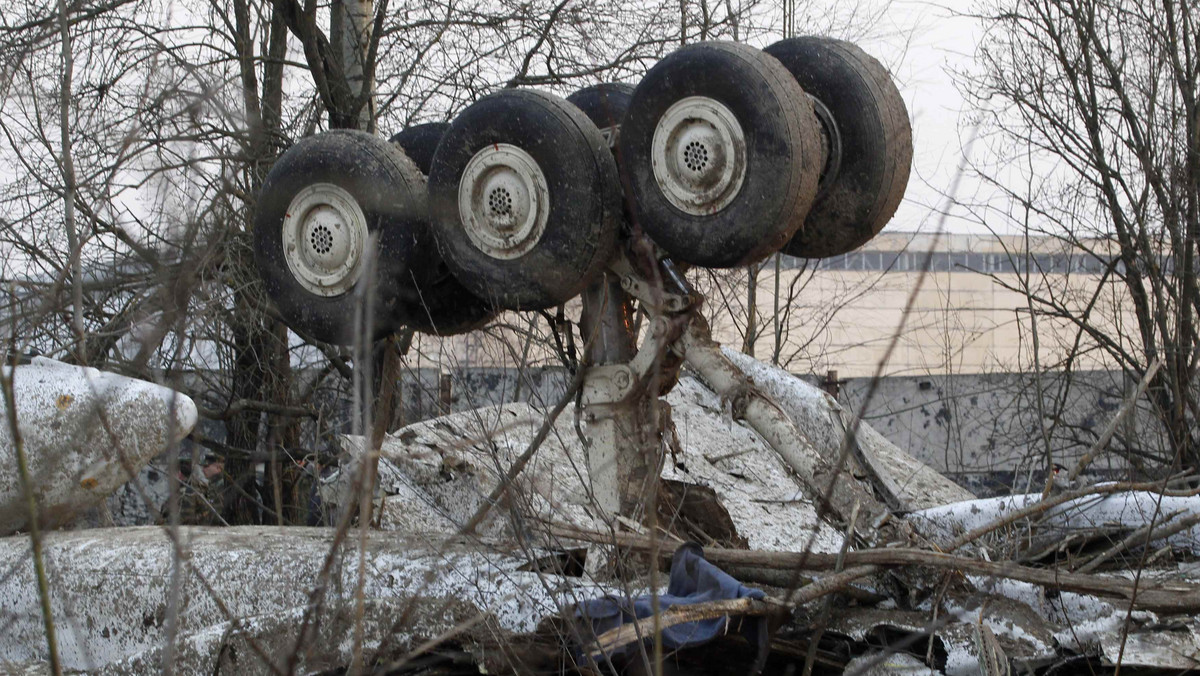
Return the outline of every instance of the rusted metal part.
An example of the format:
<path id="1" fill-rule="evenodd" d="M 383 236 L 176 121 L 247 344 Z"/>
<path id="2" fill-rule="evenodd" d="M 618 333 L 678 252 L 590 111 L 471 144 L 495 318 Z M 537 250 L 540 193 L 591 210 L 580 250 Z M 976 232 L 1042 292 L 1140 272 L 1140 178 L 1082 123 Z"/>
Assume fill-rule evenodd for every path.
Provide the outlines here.
<path id="1" fill-rule="evenodd" d="M 621 289 L 642 303 L 645 310 L 651 316 L 675 315 L 683 313 L 698 303 L 700 299 L 670 259 L 661 257 L 649 242 L 644 241 L 640 243 L 642 258 L 653 258 L 654 269 L 650 269 L 648 260 L 640 268 L 624 250 L 614 257 L 608 267 L 619 280 Z M 638 244 L 630 248 L 639 248 Z"/>
<path id="2" fill-rule="evenodd" d="M 118 489 L 151 460 L 190 433 L 197 420 L 197 410 L 191 399 L 166 387 L 86 367 L 78 367 L 43 358 L 35 358 L 27 365 L 3 368 L 13 376 L 17 418 L 40 512 L 40 524 L 48 528 L 65 524 Z M 28 527 L 29 520 L 17 472 L 0 472 L 0 536 Z M 14 440 L 5 415 L 0 426 L 0 467 L 16 468 Z"/>
<path id="3" fill-rule="evenodd" d="M 622 290 L 620 280 L 612 272 L 605 272 L 603 276 L 585 290 L 581 296 L 583 306 L 580 326 L 583 339 L 588 348 L 588 363 L 598 366 L 626 363 L 632 359 L 636 352 L 635 318 L 632 298 Z"/>

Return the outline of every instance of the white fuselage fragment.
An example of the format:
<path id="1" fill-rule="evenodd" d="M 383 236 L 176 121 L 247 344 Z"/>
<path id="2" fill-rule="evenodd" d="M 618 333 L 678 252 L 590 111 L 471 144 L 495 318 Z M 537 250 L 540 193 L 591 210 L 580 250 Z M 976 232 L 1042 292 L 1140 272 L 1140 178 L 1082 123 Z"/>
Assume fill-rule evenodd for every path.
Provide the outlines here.
<path id="1" fill-rule="evenodd" d="M 321 600 L 312 621 L 324 626 L 340 614 L 355 615 L 361 532 L 352 531 L 339 546 L 334 529 L 299 527 L 179 527 L 180 559 L 164 526 L 47 532 L 43 545 L 59 654 L 64 669 L 126 673 L 161 673 L 161 652 L 174 626 L 176 673 L 212 673 L 232 632 L 253 636 L 280 669 L 299 645 L 307 653 L 296 667 L 302 674 L 348 664 L 356 626 L 339 621 L 316 645 L 312 636 L 301 639 L 302 621 L 315 598 Z M 555 615 L 569 604 L 617 591 L 585 580 L 527 571 L 527 555 L 498 547 L 373 531 L 366 535 L 362 594 L 368 603 L 386 612 L 369 615 L 364 642 L 369 657 L 383 639 L 400 648 L 438 635 L 482 613 L 489 614 L 488 630 L 517 634 L 532 632 L 543 617 Z M 0 662 L 46 660 L 46 641 L 27 537 L 0 538 L 0 571 L 12 571 L 0 579 Z M 259 657 L 243 649 L 235 674 L 272 673 Z M 335 549 L 327 580 L 320 574 L 331 549 Z M 313 596 L 319 584 L 326 593 Z"/>
<path id="2" fill-rule="evenodd" d="M 1035 515 L 1040 532 L 1052 537 L 1106 526 L 1138 529 L 1153 523 L 1167 525 L 1167 517 L 1172 516 L 1179 521 L 1200 515 L 1200 496 L 1163 495 L 1149 491 L 1121 491 L 1105 495 L 1084 496 L 1057 505 Z M 1013 513 L 1041 502 L 1044 497 L 1039 492 L 959 502 L 911 513 L 908 518 L 921 533 L 940 545 L 947 545 L 960 535 L 996 522 Z M 1200 525 L 1195 525 L 1180 532 L 1171 534 L 1167 541 L 1177 549 L 1200 555 Z M 1162 546 L 1156 541 L 1153 545 Z"/>
<path id="3" fill-rule="evenodd" d="M 190 398 L 164 386 L 90 368 L 74 366 L 39 357 L 27 364 L 4 368 L 4 376 L 12 378 L 17 423 L 42 526 L 60 526 L 112 493 L 152 459 L 188 434 L 197 421 L 197 409 Z M 29 527 L 29 509 L 23 493 L 18 466 L 17 451 L 4 400 L 0 401 L 0 536 Z"/>

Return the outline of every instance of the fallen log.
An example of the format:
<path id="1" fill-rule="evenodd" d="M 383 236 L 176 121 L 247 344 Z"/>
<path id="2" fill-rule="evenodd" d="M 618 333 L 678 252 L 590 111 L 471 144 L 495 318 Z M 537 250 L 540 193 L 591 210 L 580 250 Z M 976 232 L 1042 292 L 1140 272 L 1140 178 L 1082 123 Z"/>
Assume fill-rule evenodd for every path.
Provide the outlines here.
<path id="1" fill-rule="evenodd" d="M 714 618 L 739 616 L 785 615 L 795 608 L 844 589 L 852 581 L 881 571 L 878 566 L 858 566 L 825 577 L 799 590 L 787 601 L 772 598 L 758 599 L 747 597 L 735 599 L 723 599 L 699 604 L 675 606 L 653 616 L 646 617 L 635 622 L 621 625 L 598 636 L 590 650 L 591 655 L 610 654 L 617 649 L 672 626 Z"/>

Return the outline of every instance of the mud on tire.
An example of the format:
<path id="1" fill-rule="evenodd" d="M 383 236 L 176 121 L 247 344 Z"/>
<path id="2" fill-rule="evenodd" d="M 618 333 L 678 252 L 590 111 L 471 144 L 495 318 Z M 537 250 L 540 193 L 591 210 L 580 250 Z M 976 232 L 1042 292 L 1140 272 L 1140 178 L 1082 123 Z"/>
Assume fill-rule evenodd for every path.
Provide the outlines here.
<path id="1" fill-rule="evenodd" d="M 613 253 L 621 219 L 621 193 L 615 162 L 599 130 L 581 111 L 559 98 L 535 91 L 506 90 L 481 99 L 458 115 L 439 144 L 430 170 L 429 185 L 435 235 L 448 267 L 468 290 L 501 308 L 521 310 L 540 309 L 560 304 L 579 293 L 601 270 Z"/>
<path id="2" fill-rule="evenodd" d="M 911 128 L 903 99 L 883 65 L 855 45 L 836 39 L 809 36 L 782 40 L 763 50 L 778 59 L 793 75 L 801 86 L 828 110 L 836 127 L 834 134 L 840 141 L 840 159 L 833 175 L 826 178 L 804 226 L 784 249 L 786 253 L 811 259 L 839 255 L 857 249 L 879 233 L 895 213 L 907 185 L 912 156 Z"/>
<path id="3" fill-rule="evenodd" d="M 795 80 L 777 60 L 759 50 L 736 43 L 706 42 L 683 47 L 656 64 L 637 86 L 621 129 L 620 156 L 635 222 L 676 260 L 708 267 L 734 267 L 759 261 L 782 247 L 801 226 L 815 196 L 822 157 L 818 124 L 811 103 Z"/>
<path id="4" fill-rule="evenodd" d="M 416 167 L 396 148 L 371 134 L 339 129 L 303 139 L 283 154 L 268 173 L 258 200 L 253 233 L 256 264 L 266 291 L 290 326 L 320 341 L 346 345 L 355 341 L 357 309 L 365 296 L 374 299 L 364 316 L 370 319 L 372 339 L 395 330 L 395 310 L 400 293 L 399 280 L 408 273 L 426 209 L 423 179 Z M 374 262 L 368 260 L 370 236 L 377 234 Z"/>

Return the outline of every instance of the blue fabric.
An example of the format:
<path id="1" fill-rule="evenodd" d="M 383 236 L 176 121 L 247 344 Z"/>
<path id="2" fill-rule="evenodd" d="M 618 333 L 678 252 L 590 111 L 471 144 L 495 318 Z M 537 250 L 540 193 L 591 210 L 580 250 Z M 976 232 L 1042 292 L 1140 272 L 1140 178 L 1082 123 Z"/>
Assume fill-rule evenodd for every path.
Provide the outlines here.
<path id="1" fill-rule="evenodd" d="M 660 609 L 665 610 L 670 607 L 746 597 L 761 599 L 766 596 L 761 590 L 748 588 L 704 558 L 702 549 L 697 543 L 686 543 L 678 548 L 673 555 L 667 593 L 658 597 Z M 661 631 L 664 649 L 675 650 L 704 644 L 724 634 L 727 627 L 741 632 L 751 644 L 759 648 L 760 664 L 765 653 L 768 635 L 765 617 L 732 617 L 727 621 L 724 617 L 679 624 Z M 648 595 L 634 598 L 607 597 L 585 601 L 577 606 L 576 617 L 586 623 L 590 623 L 591 636 L 597 636 L 616 627 L 652 615 L 652 599 Z M 640 648 L 632 644 L 618 650 L 615 656 L 622 656 Z"/>

